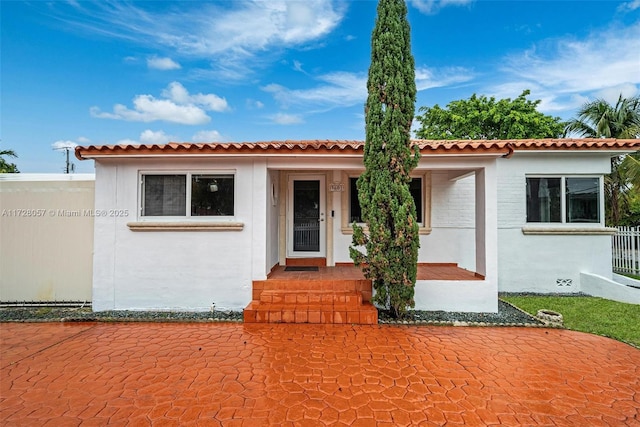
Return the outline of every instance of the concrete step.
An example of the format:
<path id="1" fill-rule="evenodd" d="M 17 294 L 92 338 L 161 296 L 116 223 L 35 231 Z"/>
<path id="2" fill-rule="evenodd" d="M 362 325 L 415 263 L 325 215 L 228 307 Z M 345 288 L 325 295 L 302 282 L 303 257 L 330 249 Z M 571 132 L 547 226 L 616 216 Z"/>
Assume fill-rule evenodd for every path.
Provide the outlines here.
<path id="1" fill-rule="evenodd" d="M 269 279 L 267 280 L 253 281 L 253 291 L 252 300 L 260 300 L 261 296 L 264 291 L 294 292 L 306 293 L 345 292 L 359 292 L 362 296 L 362 302 L 370 302 L 372 295 L 372 289 L 370 280 L 306 280 L 279 280 Z"/>
<path id="2" fill-rule="evenodd" d="M 361 292 L 351 291 L 343 291 L 345 292 L 326 290 L 328 291 L 318 290 L 301 291 L 299 290 L 263 290 L 258 301 L 265 303 L 281 304 L 285 303 L 290 304 L 323 304 L 327 305 L 336 304 L 342 304 L 356 308 L 362 304 L 363 300 Z"/>
<path id="3" fill-rule="evenodd" d="M 358 305 L 342 303 L 270 303 L 262 301 L 253 301 L 244 309 L 244 323 L 288 323 L 343 324 L 378 324 L 377 310 L 371 303 L 365 303 Z"/>

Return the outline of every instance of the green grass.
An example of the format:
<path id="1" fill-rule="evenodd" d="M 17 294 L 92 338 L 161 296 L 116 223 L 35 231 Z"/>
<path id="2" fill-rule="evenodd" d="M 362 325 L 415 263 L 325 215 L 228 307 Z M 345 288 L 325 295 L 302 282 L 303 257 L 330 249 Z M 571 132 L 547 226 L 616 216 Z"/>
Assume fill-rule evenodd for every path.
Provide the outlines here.
<path id="1" fill-rule="evenodd" d="M 629 273 L 617 273 L 619 274 L 633 279 L 640 280 L 640 276 Z"/>
<path id="2" fill-rule="evenodd" d="M 547 309 L 562 313 L 564 320 L 564 325 L 569 329 L 605 336 L 627 343 L 640 349 L 640 305 L 623 303 L 594 297 L 580 296 L 501 296 L 502 299 L 533 315 L 540 309 Z"/>

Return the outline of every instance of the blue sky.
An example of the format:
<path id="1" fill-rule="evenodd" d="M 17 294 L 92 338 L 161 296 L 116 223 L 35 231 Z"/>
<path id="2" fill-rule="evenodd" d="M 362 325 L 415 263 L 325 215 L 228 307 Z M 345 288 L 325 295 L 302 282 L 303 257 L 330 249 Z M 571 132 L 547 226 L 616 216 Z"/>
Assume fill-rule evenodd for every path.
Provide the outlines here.
<path id="1" fill-rule="evenodd" d="M 171 141 L 228 141 L 241 142 L 295 139 L 364 139 L 365 85 L 377 2 L 373 1 L 275 1 L 115 1 L 0 1 L 1 52 L 0 149 L 14 149 L 20 157 L 14 160 L 22 172 L 63 172 L 64 154 L 53 147 L 77 144 L 160 143 Z M 409 0 L 408 4 L 418 91 L 416 109 L 470 97 L 474 93 L 501 98 L 518 96 L 524 89 L 531 89 L 530 99 L 541 99 L 540 111 L 567 119 L 585 102 L 602 97 L 613 103 L 621 92 L 626 97 L 640 93 L 640 1 L 553 1 Z M 75 161 L 77 172 L 93 172 L 93 161 Z"/>

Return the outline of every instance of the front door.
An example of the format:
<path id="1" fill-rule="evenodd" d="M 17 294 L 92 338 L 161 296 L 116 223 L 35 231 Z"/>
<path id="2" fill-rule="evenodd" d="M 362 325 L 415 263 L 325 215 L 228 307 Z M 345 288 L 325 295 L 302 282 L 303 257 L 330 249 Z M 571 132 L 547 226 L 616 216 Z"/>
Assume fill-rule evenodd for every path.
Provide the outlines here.
<path id="1" fill-rule="evenodd" d="M 290 175 L 288 185 L 287 228 L 287 256 L 293 258 L 308 258 L 315 257 L 322 258 L 326 256 L 325 185 L 325 178 L 321 175 Z"/>

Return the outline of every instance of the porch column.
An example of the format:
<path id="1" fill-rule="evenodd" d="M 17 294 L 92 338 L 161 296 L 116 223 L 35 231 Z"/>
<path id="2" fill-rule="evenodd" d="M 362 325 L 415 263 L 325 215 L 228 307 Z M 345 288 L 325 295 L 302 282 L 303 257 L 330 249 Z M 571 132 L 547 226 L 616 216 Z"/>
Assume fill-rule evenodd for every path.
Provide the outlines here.
<path id="1" fill-rule="evenodd" d="M 498 271 L 497 266 L 498 261 L 497 222 L 497 183 L 496 162 L 494 160 L 483 168 L 477 170 L 475 175 L 476 221 L 476 272 L 485 276 L 485 281 L 495 284 L 497 293 L 497 275 Z"/>
<path id="2" fill-rule="evenodd" d="M 251 219 L 252 241 L 251 258 L 252 280 L 265 280 L 267 273 L 267 214 L 268 194 L 267 187 L 268 179 L 267 164 L 266 160 L 256 159 L 253 164 L 252 185 L 252 215 Z"/>

